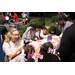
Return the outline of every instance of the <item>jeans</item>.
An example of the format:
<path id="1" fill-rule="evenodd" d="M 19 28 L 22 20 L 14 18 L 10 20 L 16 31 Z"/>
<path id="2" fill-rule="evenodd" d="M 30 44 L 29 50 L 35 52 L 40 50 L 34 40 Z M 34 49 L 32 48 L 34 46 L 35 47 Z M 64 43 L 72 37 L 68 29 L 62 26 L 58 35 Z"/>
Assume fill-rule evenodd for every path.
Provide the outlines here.
<path id="1" fill-rule="evenodd" d="M 15 21 L 16 29 L 19 30 L 19 21 L 17 21 L 16 23 Z"/>

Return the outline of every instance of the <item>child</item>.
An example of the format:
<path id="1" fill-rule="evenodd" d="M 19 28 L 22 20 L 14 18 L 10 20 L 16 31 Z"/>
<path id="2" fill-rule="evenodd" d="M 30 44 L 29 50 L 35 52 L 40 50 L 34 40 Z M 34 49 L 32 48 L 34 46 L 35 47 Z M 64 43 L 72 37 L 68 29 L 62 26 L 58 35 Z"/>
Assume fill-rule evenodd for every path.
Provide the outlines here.
<path id="1" fill-rule="evenodd" d="M 15 62 L 35 62 L 35 61 L 32 57 L 35 52 L 34 47 L 33 49 L 32 45 L 27 45 L 24 49 L 24 55 L 20 55 L 16 60 Z"/>
<path id="2" fill-rule="evenodd" d="M 40 31 L 41 27 L 41 24 L 37 23 L 38 24 L 30 24 L 29 28 L 28 26 L 22 37 L 23 43 L 25 43 L 25 45 L 33 41 L 38 41 L 38 37 L 34 34 L 39 31 Z"/>
<path id="3" fill-rule="evenodd" d="M 36 32 L 36 36 L 40 39 L 44 39 L 42 38 L 47 37 L 46 35 L 45 37 L 47 30 L 48 29 L 44 26 L 43 25 L 40 31 Z"/>
<path id="4" fill-rule="evenodd" d="M 53 50 L 54 52 L 53 47 L 53 46 L 51 42 L 46 42 L 48 43 L 44 43 L 41 47 L 40 51 L 42 58 L 41 60 L 39 56 L 38 61 L 39 62 L 59 62 L 59 60 L 57 56 L 53 54 Z"/>
<path id="5" fill-rule="evenodd" d="M 51 26 L 49 30 L 49 34 L 55 35 L 59 36 L 61 33 L 56 27 L 52 26 Z"/>
<path id="6" fill-rule="evenodd" d="M 45 37 L 47 30 L 48 29 L 44 26 L 43 25 L 40 33 L 40 37 Z"/>

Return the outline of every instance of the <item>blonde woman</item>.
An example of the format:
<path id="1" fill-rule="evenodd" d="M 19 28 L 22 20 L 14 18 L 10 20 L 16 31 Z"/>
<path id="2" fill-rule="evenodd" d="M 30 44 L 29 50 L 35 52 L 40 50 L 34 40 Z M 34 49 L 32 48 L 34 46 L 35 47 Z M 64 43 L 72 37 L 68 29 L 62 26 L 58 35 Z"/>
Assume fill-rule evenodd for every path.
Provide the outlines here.
<path id="1" fill-rule="evenodd" d="M 3 44 L 3 50 L 8 59 L 8 61 L 9 61 L 15 57 L 16 55 L 22 51 L 24 45 L 20 45 L 20 37 L 19 32 L 16 28 L 12 28 L 7 34 Z"/>

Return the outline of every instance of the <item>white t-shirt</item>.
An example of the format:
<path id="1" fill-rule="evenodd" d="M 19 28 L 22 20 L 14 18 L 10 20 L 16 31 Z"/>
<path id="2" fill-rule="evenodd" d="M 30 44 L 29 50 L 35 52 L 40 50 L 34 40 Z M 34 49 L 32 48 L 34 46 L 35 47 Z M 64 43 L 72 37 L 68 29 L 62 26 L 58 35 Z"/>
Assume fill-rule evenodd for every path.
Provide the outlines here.
<path id="1" fill-rule="evenodd" d="M 47 36 L 43 34 L 43 30 L 41 28 L 41 31 L 40 36 L 43 37 L 47 37 Z"/>
<path id="2" fill-rule="evenodd" d="M 24 18 L 26 18 L 27 14 L 24 13 L 22 16 Z"/>
<path id="3" fill-rule="evenodd" d="M 6 55 L 9 55 L 12 53 L 20 46 L 20 43 L 16 41 L 14 44 L 13 42 L 10 41 L 9 44 L 6 42 L 3 43 L 3 50 Z M 9 44 L 11 44 L 9 45 Z"/>

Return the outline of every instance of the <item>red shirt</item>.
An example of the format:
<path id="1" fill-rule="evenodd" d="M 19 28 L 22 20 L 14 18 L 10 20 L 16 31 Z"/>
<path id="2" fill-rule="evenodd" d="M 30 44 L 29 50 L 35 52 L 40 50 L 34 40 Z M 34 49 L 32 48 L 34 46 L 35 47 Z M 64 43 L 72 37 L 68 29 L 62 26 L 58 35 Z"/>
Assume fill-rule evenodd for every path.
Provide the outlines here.
<path id="1" fill-rule="evenodd" d="M 18 21 L 19 21 L 18 16 L 17 14 L 13 14 L 15 15 L 11 17 L 15 18 L 15 22 Z"/>
<path id="2" fill-rule="evenodd" d="M 4 19 L 5 21 L 5 16 L 2 16 Z"/>

